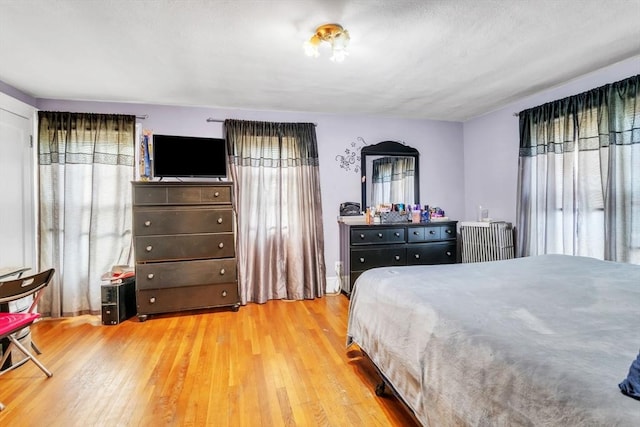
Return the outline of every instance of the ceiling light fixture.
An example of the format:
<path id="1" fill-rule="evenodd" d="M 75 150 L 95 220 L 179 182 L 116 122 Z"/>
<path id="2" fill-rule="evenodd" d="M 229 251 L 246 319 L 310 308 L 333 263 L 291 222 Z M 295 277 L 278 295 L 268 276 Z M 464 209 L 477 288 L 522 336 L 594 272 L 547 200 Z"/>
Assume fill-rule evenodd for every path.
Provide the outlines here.
<path id="1" fill-rule="evenodd" d="M 319 48 L 322 42 L 327 42 L 331 45 L 332 53 L 331 60 L 335 62 L 342 62 L 348 54 L 346 49 L 348 45 L 350 38 L 348 31 L 338 24 L 325 24 L 317 28 L 315 34 L 304 45 L 306 56 L 319 57 Z"/>

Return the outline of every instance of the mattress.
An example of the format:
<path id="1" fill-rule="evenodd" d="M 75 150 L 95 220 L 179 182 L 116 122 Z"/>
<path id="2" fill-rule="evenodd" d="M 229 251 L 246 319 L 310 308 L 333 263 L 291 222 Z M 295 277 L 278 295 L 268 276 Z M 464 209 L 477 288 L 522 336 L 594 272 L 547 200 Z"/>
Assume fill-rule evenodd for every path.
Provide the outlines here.
<path id="1" fill-rule="evenodd" d="M 377 268 L 363 273 L 357 280 L 350 300 L 347 345 L 357 344 L 370 358 L 424 426 L 468 425 L 522 426 L 640 426 L 640 402 L 623 395 L 618 388 L 640 348 L 640 266 L 562 255 L 539 256 L 481 263 Z"/>

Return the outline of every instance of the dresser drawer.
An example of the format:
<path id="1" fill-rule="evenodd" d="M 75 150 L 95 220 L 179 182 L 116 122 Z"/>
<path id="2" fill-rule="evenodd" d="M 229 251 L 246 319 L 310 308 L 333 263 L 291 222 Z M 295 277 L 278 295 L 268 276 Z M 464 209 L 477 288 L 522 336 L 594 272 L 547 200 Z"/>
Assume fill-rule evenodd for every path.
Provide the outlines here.
<path id="1" fill-rule="evenodd" d="M 143 185 L 133 185 L 133 204 L 136 205 L 161 204 L 167 204 L 167 188 L 163 186 L 161 187 L 157 186 Z"/>
<path id="2" fill-rule="evenodd" d="M 168 208 L 158 209 L 150 208 L 134 209 L 133 218 L 133 227 L 135 236 L 169 234 L 209 233 L 226 232 L 233 232 L 233 212 L 230 208 L 226 209 L 216 209 L 198 208 L 197 207 L 184 209 L 180 208 Z"/>
<path id="3" fill-rule="evenodd" d="M 373 227 L 369 228 L 352 229 L 350 235 L 352 245 L 390 244 L 399 243 L 405 243 L 406 230 L 402 227 L 394 228 L 387 228 Z"/>
<path id="4" fill-rule="evenodd" d="M 435 243 L 417 244 L 407 246 L 407 265 L 421 265 L 442 264 L 455 263 L 457 258 L 456 253 L 456 242 L 439 242 Z"/>
<path id="5" fill-rule="evenodd" d="M 446 239 L 457 239 L 457 234 L 456 225 L 454 224 L 446 224 L 440 226 L 441 238 L 441 239 L 445 240 Z"/>
<path id="6" fill-rule="evenodd" d="M 154 183 L 138 183 L 133 186 L 133 205 L 168 205 L 172 204 L 176 205 L 213 204 L 230 204 L 232 199 L 232 184 L 214 185 L 191 185 L 187 184 L 173 185 L 166 185 Z"/>
<path id="7" fill-rule="evenodd" d="M 456 238 L 456 229 L 455 225 L 444 224 L 442 225 L 436 225 L 412 227 L 408 227 L 408 243 L 435 241 L 440 240 L 452 239 Z"/>
<path id="8" fill-rule="evenodd" d="M 423 227 L 411 227 L 408 231 L 408 241 L 411 243 L 417 242 L 432 241 L 441 240 L 441 227 L 433 226 L 425 226 Z"/>
<path id="9" fill-rule="evenodd" d="M 239 304 L 239 297 L 238 288 L 236 283 L 225 283 L 227 284 L 206 285 L 189 287 L 188 290 L 180 287 L 162 289 L 144 290 L 137 290 L 136 293 L 138 315 L 142 315 L 169 312 L 234 305 Z"/>
<path id="10" fill-rule="evenodd" d="M 178 188 L 168 188 L 168 203 L 173 204 L 231 204 L 231 193 L 232 189 L 231 185 L 222 185 L 218 186 L 193 186 Z"/>
<path id="11" fill-rule="evenodd" d="M 386 247 L 379 249 L 359 249 L 351 251 L 350 263 L 352 271 L 364 271 L 374 267 L 406 265 L 406 250 L 404 246 L 400 246 L 396 247 Z"/>
<path id="12" fill-rule="evenodd" d="M 139 236 L 135 238 L 135 253 L 136 261 L 140 262 L 218 258 L 235 258 L 235 241 L 233 233 L 210 233 L 208 234 L 192 234 L 145 236 Z"/>
<path id="13" fill-rule="evenodd" d="M 200 285 L 233 282 L 237 281 L 236 258 L 226 258 L 224 259 L 148 263 L 136 265 L 136 285 L 138 289 L 157 289 L 181 286 L 196 286 Z"/>

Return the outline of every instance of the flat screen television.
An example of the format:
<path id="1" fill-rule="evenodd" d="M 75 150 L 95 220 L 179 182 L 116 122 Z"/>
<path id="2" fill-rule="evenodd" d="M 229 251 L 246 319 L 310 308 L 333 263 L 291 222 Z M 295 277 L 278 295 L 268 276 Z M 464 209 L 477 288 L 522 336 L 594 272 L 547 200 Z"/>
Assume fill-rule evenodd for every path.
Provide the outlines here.
<path id="1" fill-rule="evenodd" d="M 153 138 L 153 157 L 152 164 L 154 177 L 159 178 L 179 177 L 200 178 L 227 178 L 227 162 L 226 143 L 224 139 L 217 138 L 165 135 L 155 134 Z"/>

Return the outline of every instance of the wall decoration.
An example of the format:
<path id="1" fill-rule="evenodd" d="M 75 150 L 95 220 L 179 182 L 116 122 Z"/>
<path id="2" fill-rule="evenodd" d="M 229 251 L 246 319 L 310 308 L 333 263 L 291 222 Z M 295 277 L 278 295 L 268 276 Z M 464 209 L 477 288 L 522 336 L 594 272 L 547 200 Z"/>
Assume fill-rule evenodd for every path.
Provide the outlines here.
<path id="1" fill-rule="evenodd" d="M 336 156 L 339 166 L 347 171 L 353 171 L 355 174 L 360 172 L 361 161 L 360 152 L 362 148 L 366 143 L 362 137 L 357 137 L 355 141 L 351 142 L 349 146 L 345 149 L 344 154 L 340 154 Z"/>

